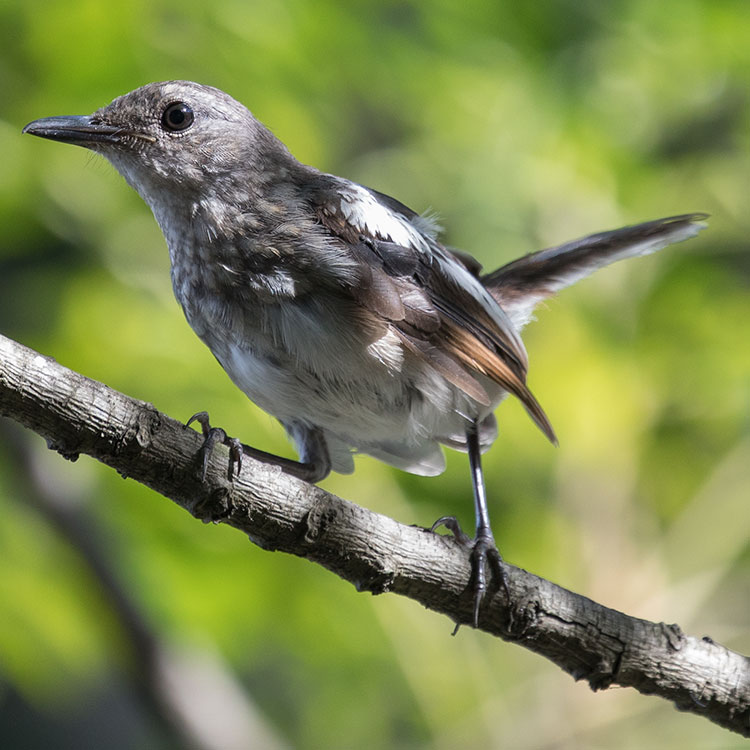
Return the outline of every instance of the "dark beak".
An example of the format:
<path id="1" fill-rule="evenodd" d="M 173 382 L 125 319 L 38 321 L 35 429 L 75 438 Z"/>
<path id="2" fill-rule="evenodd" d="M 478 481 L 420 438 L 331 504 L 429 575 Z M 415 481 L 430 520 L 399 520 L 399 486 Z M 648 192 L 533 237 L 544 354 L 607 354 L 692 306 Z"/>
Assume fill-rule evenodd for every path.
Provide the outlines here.
<path id="1" fill-rule="evenodd" d="M 133 133 L 121 127 L 104 124 L 96 121 L 90 116 L 60 116 L 39 119 L 27 124 L 23 129 L 22 133 L 27 133 L 40 137 L 87 147 L 100 143 L 111 144 L 121 142 L 125 137 L 134 136 L 151 140 L 142 134 Z"/>

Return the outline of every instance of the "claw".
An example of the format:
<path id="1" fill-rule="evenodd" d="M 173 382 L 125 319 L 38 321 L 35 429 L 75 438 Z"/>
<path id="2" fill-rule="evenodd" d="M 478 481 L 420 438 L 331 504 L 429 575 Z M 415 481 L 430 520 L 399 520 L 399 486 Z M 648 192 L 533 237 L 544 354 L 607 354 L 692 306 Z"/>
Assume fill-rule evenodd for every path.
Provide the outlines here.
<path id="1" fill-rule="evenodd" d="M 230 458 L 228 468 L 228 480 L 232 479 L 234 475 L 234 465 L 237 464 L 237 476 L 240 472 L 242 467 L 243 446 L 240 439 L 229 437 L 222 428 L 214 427 L 210 425 L 209 415 L 205 410 L 194 414 L 186 423 L 186 427 L 195 422 L 199 422 L 204 438 L 204 442 L 199 452 L 202 458 L 201 482 L 205 482 L 210 457 L 217 443 L 225 444 L 229 447 Z"/>
<path id="2" fill-rule="evenodd" d="M 502 558 L 490 531 L 487 535 L 479 533 L 473 542 L 471 557 L 474 580 L 473 626 L 477 629 L 480 607 L 488 589 L 488 568 L 492 569 L 493 576 L 500 581 L 507 594 L 509 593 L 505 570 L 502 564 Z"/>
<path id="3" fill-rule="evenodd" d="M 303 429 L 298 425 L 284 425 L 291 434 L 297 429 L 296 437 L 303 443 L 305 457 L 305 461 L 296 461 L 278 456 L 243 444 L 239 439 L 229 437 L 223 429 L 212 427 L 206 410 L 194 414 L 186 423 L 186 427 L 195 422 L 200 424 L 204 442 L 200 450 L 202 461 L 202 481 L 205 481 L 210 455 L 218 442 L 228 446 L 230 455 L 228 478 L 233 479 L 235 463 L 237 467 L 237 475 L 241 472 L 243 455 L 247 455 L 266 464 L 278 466 L 285 472 L 305 481 L 316 483 L 322 480 L 330 473 L 331 463 L 326 442 L 321 429 L 309 427 Z"/>
<path id="4" fill-rule="evenodd" d="M 479 614 L 482 603 L 489 588 L 489 581 L 488 568 L 492 569 L 493 577 L 500 582 L 509 596 L 509 591 L 502 558 L 497 548 L 490 530 L 482 528 L 478 528 L 476 538 L 472 539 L 463 531 L 457 519 L 452 516 L 445 516 L 438 519 L 430 529 L 433 533 L 439 527 L 444 526 L 450 531 L 461 546 L 469 550 L 472 569 L 472 576 L 468 587 L 473 587 L 473 609 L 472 624 L 474 628 L 478 627 Z M 459 629 L 458 624 L 454 633 Z"/>
<path id="5" fill-rule="evenodd" d="M 429 530 L 434 533 L 439 526 L 445 526 L 453 535 L 461 545 L 468 548 L 472 546 L 472 540 L 462 529 L 456 517 L 452 516 L 443 516 L 436 520 Z"/>

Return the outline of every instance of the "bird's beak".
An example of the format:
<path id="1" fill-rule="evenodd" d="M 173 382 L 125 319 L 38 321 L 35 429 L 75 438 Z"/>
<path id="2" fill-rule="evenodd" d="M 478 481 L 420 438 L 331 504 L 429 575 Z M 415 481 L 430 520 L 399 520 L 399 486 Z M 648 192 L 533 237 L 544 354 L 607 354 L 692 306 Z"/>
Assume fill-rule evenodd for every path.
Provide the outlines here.
<path id="1" fill-rule="evenodd" d="M 111 144 L 119 143 L 126 137 L 136 137 L 153 141 L 155 139 L 144 134 L 136 133 L 121 127 L 104 124 L 88 116 L 63 116 L 43 118 L 31 122 L 24 127 L 22 133 L 27 133 L 40 137 L 87 147 L 91 147 L 98 143 Z"/>

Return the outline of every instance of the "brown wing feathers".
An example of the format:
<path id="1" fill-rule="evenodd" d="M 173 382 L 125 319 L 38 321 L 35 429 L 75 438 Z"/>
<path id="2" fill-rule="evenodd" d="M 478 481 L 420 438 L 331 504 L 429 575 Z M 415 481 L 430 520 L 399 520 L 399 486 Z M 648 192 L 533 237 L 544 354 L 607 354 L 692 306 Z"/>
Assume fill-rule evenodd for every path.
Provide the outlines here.
<path id="1" fill-rule="evenodd" d="M 471 369 L 488 377 L 496 382 L 519 399 L 536 424 L 553 444 L 557 445 L 557 439 L 551 424 L 541 406 L 526 385 L 524 376 L 516 371 L 504 358 L 500 353 L 493 351 L 452 321 L 445 321 L 441 329 L 447 348 L 455 358 Z"/>
<path id="2" fill-rule="evenodd" d="M 362 272 L 354 293 L 359 303 L 387 321 L 407 349 L 427 362 L 448 381 L 483 406 L 491 406 L 490 396 L 474 375 L 480 374 L 496 382 L 504 389 L 518 397 L 534 421 L 553 443 L 557 442 L 554 432 L 543 410 L 525 383 L 527 363 L 525 351 L 510 323 L 504 331 L 476 298 L 453 279 L 447 277 L 429 253 L 395 244 L 382 238 L 366 236 L 329 205 L 317 206 L 316 218 L 327 230 L 344 242 L 362 263 Z M 436 243 L 435 250 L 449 259 L 448 252 Z"/>

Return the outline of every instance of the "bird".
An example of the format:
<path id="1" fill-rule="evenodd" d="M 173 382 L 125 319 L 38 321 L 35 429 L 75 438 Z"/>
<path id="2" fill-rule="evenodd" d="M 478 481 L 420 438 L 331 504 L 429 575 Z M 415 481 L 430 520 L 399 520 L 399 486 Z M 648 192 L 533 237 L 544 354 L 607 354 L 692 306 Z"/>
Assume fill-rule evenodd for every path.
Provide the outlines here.
<path id="1" fill-rule="evenodd" d="M 424 476 L 439 475 L 445 468 L 444 446 L 468 453 L 476 518 L 474 538 L 464 533 L 454 516 L 442 516 L 431 528 L 447 527 L 468 551 L 471 563 L 471 623 L 476 628 L 491 576 L 502 575 L 502 560 L 491 529 L 481 456 L 498 437 L 495 409 L 508 394 L 516 397 L 548 440 L 557 445 L 554 428 L 527 384 L 528 356 L 520 335 L 538 303 L 601 267 L 627 257 L 645 255 L 696 235 L 705 225 L 706 213 L 687 213 L 602 232 L 524 256 L 486 274 L 473 256 L 441 243 L 438 222 L 379 191 L 301 163 L 245 106 L 217 88 L 188 81 L 173 80 L 144 85 L 86 116 L 45 117 L 26 124 L 22 132 L 87 148 L 105 157 L 150 207 L 168 245 L 173 291 L 189 323 L 239 389 L 282 424 L 298 452 L 297 462 L 250 447 L 211 424 L 206 411 L 193 415 L 204 433 L 203 472 L 215 443 L 226 443 L 239 472 L 243 453 L 274 464 L 309 483 L 321 482 L 331 471 L 352 473 L 354 453 L 364 453 L 405 471 Z"/>

